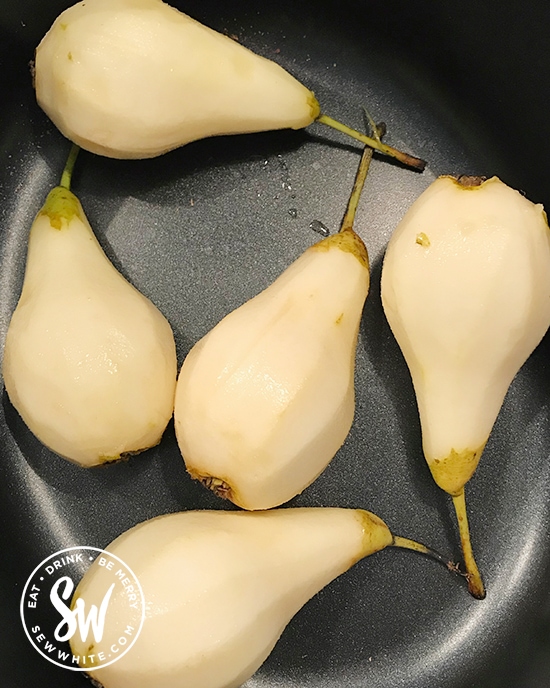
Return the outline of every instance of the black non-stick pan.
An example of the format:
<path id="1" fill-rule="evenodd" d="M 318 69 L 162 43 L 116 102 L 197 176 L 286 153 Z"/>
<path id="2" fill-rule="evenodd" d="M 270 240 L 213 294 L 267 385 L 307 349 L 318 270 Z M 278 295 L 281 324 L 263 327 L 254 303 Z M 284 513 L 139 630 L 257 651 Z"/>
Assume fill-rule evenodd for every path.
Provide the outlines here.
<path id="1" fill-rule="evenodd" d="M 379 284 L 382 258 L 390 234 L 412 201 L 441 173 L 494 175 L 550 208 L 549 162 L 550 156 L 550 55 L 547 49 L 550 9 L 544 0 L 434 2 L 326 0 L 309 1 L 177 0 L 176 7 L 285 67 L 315 92 L 326 112 L 362 130 L 364 105 L 375 119 L 387 123 L 387 141 L 429 161 L 421 174 L 375 156 L 359 211 L 357 229 L 369 248 L 373 281 L 362 319 L 357 355 L 355 421 L 347 441 L 322 476 L 290 504 L 363 507 L 380 514 L 397 534 L 417 538 L 458 559 L 460 554 L 450 501 L 434 484 L 422 455 L 419 422 L 409 373 L 382 312 Z M 290 623 L 269 659 L 248 685 L 252 688 L 352 688 L 548 688 L 550 684 L 550 512 L 550 341 L 547 336 L 514 380 L 477 471 L 467 488 L 473 543 L 488 591 L 484 602 L 470 598 L 463 581 L 425 557 L 387 550 L 363 561 L 316 596 Z M 105 251 L 119 270 L 163 311 L 174 328 L 180 365 L 190 347 L 221 318 L 267 285 L 319 236 L 310 225 L 337 231 L 359 159 L 361 147 L 318 124 L 305 131 L 285 131 L 204 140 L 150 161 L 116 161 L 81 153 L 72 183 Z M 41 657 L 26 639 L 18 612 L 25 580 L 40 560 L 65 547 L 84 545 L 102 548 L 124 530 L 157 514 L 196 508 L 231 508 L 188 477 L 170 424 L 160 446 L 120 464 L 85 471 L 47 451 L 24 425 L 1 387 L 0 422 L 0 687 L 75 688 L 88 684 L 81 674 L 58 668 Z M 68 2 L 61 0 L 3 0 L 0 12 L 0 347 L 21 288 L 28 230 L 49 189 L 57 182 L 70 146 L 35 103 L 28 64 L 38 41 Z"/>

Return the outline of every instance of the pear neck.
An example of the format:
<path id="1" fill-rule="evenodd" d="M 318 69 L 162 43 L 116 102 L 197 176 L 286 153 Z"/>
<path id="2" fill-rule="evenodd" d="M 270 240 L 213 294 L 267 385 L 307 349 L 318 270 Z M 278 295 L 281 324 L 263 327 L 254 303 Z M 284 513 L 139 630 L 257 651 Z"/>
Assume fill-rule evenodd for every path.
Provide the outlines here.
<path id="1" fill-rule="evenodd" d="M 81 220 L 83 219 L 82 209 L 78 198 L 67 188 L 63 186 L 56 186 L 49 193 L 43 206 L 39 212 L 38 216 L 48 216 L 51 227 L 57 230 L 61 230 L 65 227 L 76 217 Z"/>
<path id="2" fill-rule="evenodd" d="M 366 246 L 360 237 L 350 228 L 328 237 L 313 245 L 309 250 L 322 252 L 334 249 L 340 250 L 352 254 L 368 272 L 369 270 L 369 258 Z"/>

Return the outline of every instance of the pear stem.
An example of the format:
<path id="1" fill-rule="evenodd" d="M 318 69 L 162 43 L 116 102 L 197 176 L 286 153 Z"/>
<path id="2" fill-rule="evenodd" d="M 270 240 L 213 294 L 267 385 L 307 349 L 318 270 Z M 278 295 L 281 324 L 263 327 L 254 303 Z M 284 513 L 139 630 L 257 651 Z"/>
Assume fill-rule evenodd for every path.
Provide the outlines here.
<path id="1" fill-rule="evenodd" d="M 373 156 L 373 149 L 367 146 L 365 146 L 361 157 L 351 194 L 349 198 L 345 214 L 342 221 L 339 232 L 348 231 L 352 231 L 359 202 Z M 385 129 L 385 125 L 381 124 L 377 125 L 370 121 L 370 125 L 378 142 Z"/>
<path id="2" fill-rule="evenodd" d="M 462 489 L 460 493 L 456 495 L 452 495 L 453 503 L 456 512 L 466 572 L 466 577 L 468 581 L 468 588 L 473 597 L 480 600 L 485 598 L 486 594 L 483 582 L 481 576 L 474 558 L 471 542 L 466 507 L 464 489 Z"/>
<path id="3" fill-rule="evenodd" d="M 340 122 L 325 114 L 321 114 L 317 117 L 316 121 L 331 127 L 341 132 L 386 155 L 393 157 L 402 163 L 419 171 L 423 171 L 426 165 L 424 160 L 398 150 L 372 137 L 367 136 Z"/>
<path id="4" fill-rule="evenodd" d="M 430 548 L 423 544 L 413 540 L 399 536 L 393 535 L 393 540 L 390 546 L 398 548 L 413 550 L 431 557 L 444 565 L 451 571 L 456 573 L 460 573 L 459 569 L 457 564 L 447 559 L 437 551 Z"/>
<path id="5" fill-rule="evenodd" d="M 80 150 L 79 146 L 73 143 L 71 147 L 67 161 L 61 177 L 60 186 L 68 190 L 70 190 L 71 181 L 75 163 L 78 156 Z"/>

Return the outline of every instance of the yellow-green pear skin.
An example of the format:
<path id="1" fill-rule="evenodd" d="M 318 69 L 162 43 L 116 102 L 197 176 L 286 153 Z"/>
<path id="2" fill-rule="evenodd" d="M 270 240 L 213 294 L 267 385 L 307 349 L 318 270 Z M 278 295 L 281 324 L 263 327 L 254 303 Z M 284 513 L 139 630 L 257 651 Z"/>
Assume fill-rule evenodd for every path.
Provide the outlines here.
<path id="1" fill-rule="evenodd" d="M 6 390 L 12 403 L 30 429 L 42 443 L 61 456 L 86 467 L 115 460 L 127 454 L 137 453 L 158 443 L 172 414 L 177 368 L 174 339 L 169 323 L 151 302 L 124 279 L 107 258 L 95 237 L 77 197 L 65 188 L 57 186 L 49 195 L 30 230 L 26 268 L 21 295 L 8 327 L 2 369 Z"/>
<path id="2" fill-rule="evenodd" d="M 303 508 L 255 512 L 192 511 L 162 516 L 138 525 L 118 537 L 107 549 L 130 567 L 141 585 L 146 603 L 146 613 L 143 627 L 132 648 L 112 665 L 89 673 L 105 688 L 237 688 L 253 675 L 268 656 L 289 621 L 312 596 L 362 558 L 392 544 L 392 535 L 382 520 L 367 511 L 330 508 Z M 99 608 L 110 581 L 97 561 L 85 574 L 74 594 L 73 601 L 82 597 L 88 610 L 93 603 Z M 120 635 L 116 614 L 118 607 L 125 610 L 124 623 L 132 623 L 127 614 L 128 602 L 119 605 L 113 596 L 114 619 L 107 613 L 103 638 L 93 646 L 93 652 L 108 657 L 111 647 Z M 71 640 L 73 655 L 78 656 L 89 654 L 89 640 L 84 643 L 77 632 Z M 131 625 L 139 628 L 137 617 Z"/>
<path id="3" fill-rule="evenodd" d="M 38 103 L 65 136 L 86 150 L 112 158 L 147 158 L 156 156 L 195 140 L 216 135 L 244 133 L 275 129 L 305 127 L 319 116 L 319 105 L 310 91 L 276 63 L 255 54 L 232 39 L 204 26 L 159 0 L 86 0 L 67 9 L 56 20 L 37 48 L 35 60 L 35 86 Z"/>
<path id="4" fill-rule="evenodd" d="M 424 453 L 434 478 L 442 489 L 456 497 L 473 474 L 509 387 L 515 375 L 541 340 L 550 325 L 550 232 L 543 207 L 533 203 L 495 177 L 488 179 L 443 176 L 433 182 L 411 207 L 391 237 L 384 260 L 382 274 L 382 302 L 389 323 L 410 369 L 418 403 L 422 429 Z"/>
<path id="5" fill-rule="evenodd" d="M 347 437 L 354 417 L 354 370 L 358 329 L 369 285 L 368 257 L 363 243 L 355 233 L 349 230 L 327 238 L 305 251 L 272 285 L 227 316 L 193 347 L 182 366 L 177 383 L 174 418 L 178 443 L 189 472 L 220 495 L 249 510 L 266 509 L 282 504 L 303 491 L 327 466 Z"/>

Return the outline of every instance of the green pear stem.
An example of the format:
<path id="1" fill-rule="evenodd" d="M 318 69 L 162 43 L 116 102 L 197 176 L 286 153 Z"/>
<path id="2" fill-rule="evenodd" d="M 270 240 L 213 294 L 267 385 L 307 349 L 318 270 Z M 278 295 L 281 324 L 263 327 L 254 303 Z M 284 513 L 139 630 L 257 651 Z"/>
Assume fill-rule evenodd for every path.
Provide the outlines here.
<path id="1" fill-rule="evenodd" d="M 374 138 L 363 134 L 325 114 L 321 114 L 317 117 L 316 121 L 331 127 L 341 132 L 386 155 L 393 157 L 405 165 L 413 168 L 419 171 L 423 171 L 426 165 L 426 161 L 396 149 Z"/>
<path id="2" fill-rule="evenodd" d="M 339 231 L 342 232 L 347 230 L 352 231 L 359 202 L 373 156 L 373 148 L 365 146 L 361 157 L 351 194 L 349 198 L 347 207 Z M 376 125 L 370 120 L 370 125 L 377 141 L 379 141 L 385 130 L 385 124 Z"/>
<path id="3" fill-rule="evenodd" d="M 413 540 L 399 536 L 393 535 L 393 540 L 390 546 L 405 549 L 412 550 L 427 555 L 446 566 L 451 572 L 460 573 L 459 569 L 457 564 L 447 559 L 437 551 L 430 548 L 423 544 Z"/>
<path id="4" fill-rule="evenodd" d="M 468 588 L 473 597 L 480 600 L 485 598 L 486 594 L 483 582 L 481 576 L 474 558 L 471 542 L 466 507 L 464 488 L 458 495 L 452 495 L 453 502 L 457 517 L 462 549 L 466 571 L 466 577 L 468 581 Z"/>
<path id="5" fill-rule="evenodd" d="M 71 181 L 75 163 L 78 156 L 80 150 L 79 146 L 73 143 L 72 145 L 61 177 L 60 186 L 68 190 L 70 190 Z"/>

